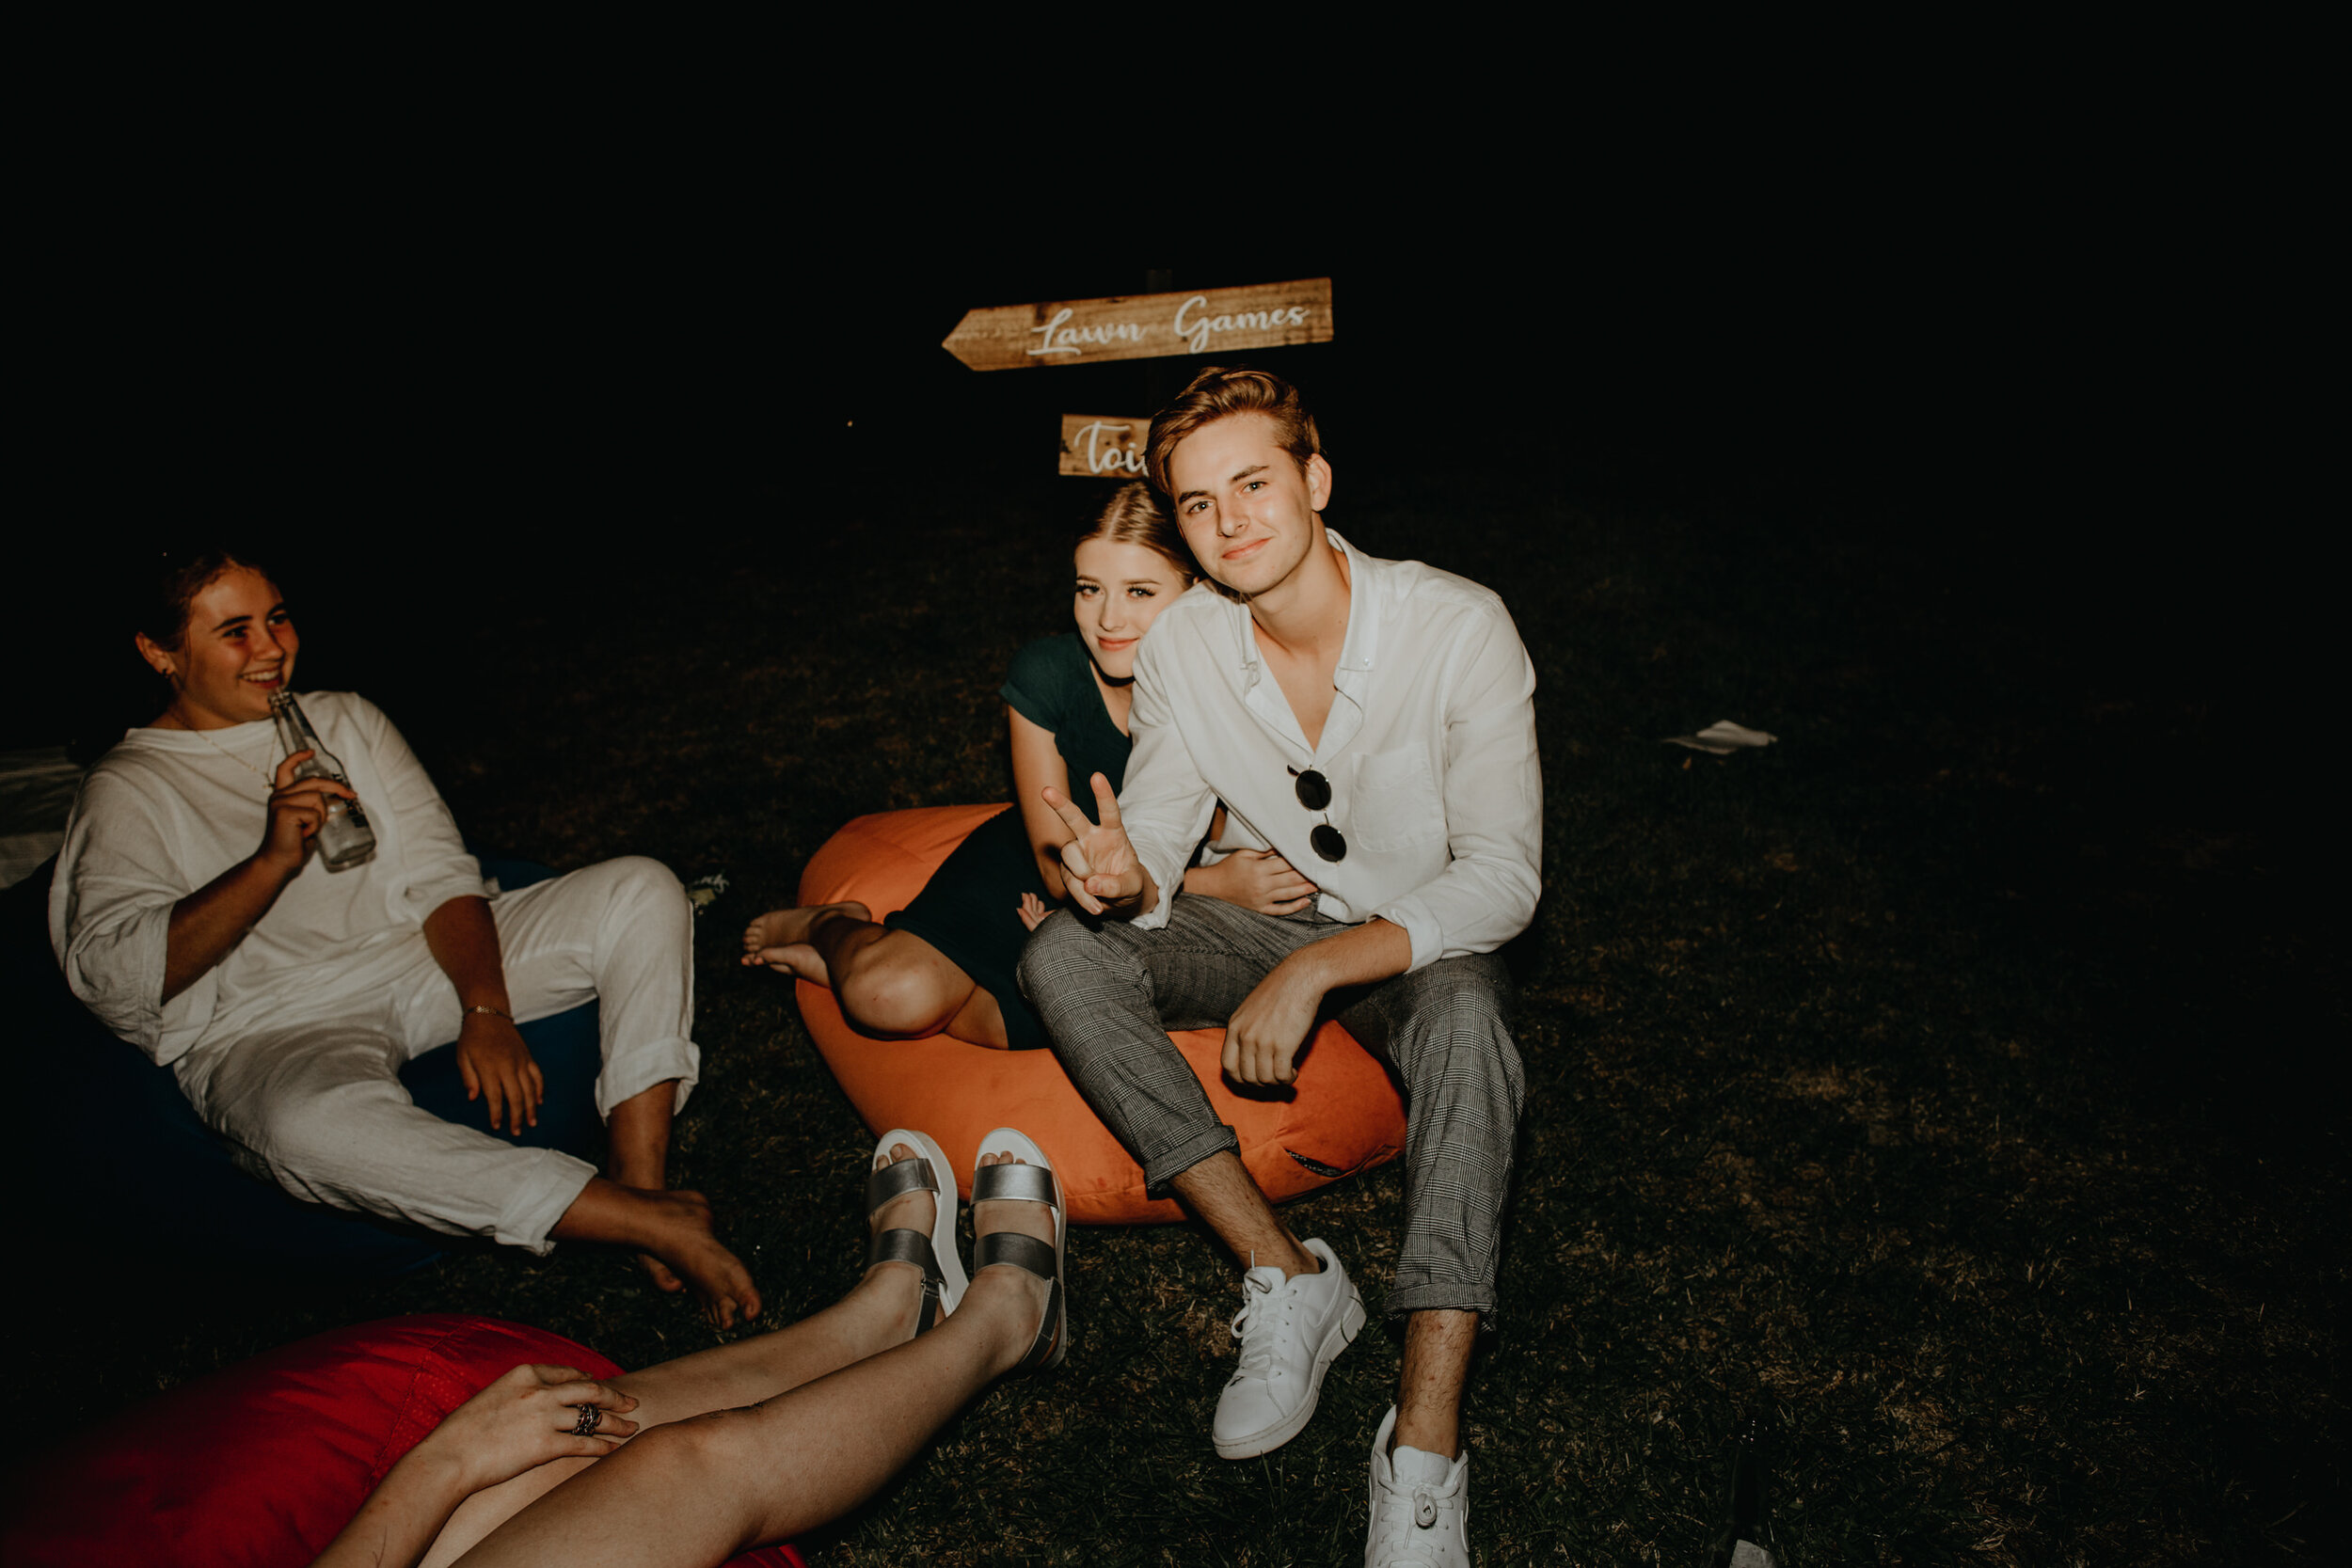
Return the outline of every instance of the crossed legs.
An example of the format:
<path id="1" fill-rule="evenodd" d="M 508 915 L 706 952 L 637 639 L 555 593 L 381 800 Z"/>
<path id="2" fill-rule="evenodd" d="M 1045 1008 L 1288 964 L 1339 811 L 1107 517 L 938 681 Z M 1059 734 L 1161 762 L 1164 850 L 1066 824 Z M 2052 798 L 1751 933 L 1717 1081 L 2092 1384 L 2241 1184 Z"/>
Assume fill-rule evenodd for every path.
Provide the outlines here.
<path id="1" fill-rule="evenodd" d="M 787 1538 L 837 1516 L 880 1489 L 961 1405 L 1028 1353 L 1046 1300 L 1046 1281 L 1010 1266 L 980 1269 L 954 1314 L 921 1338 L 912 1338 L 922 1296 L 921 1271 L 905 1263 L 879 1263 L 840 1302 L 786 1329 L 624 1375 L 612 1384 L 641 1402 L 631 1415 L 645 1431 L 607 1459 L 556 1461 L 467 1500 L 424 1560 L 432 1568 L 462 1559 L 469 1564 L 708 1564 L 759 1542 Z M 1004 1201 L 975 1206 L 976 1232 L 1015 1229 L 1051 1240 L 1052 1215 L 1039 1205 Z M 875 1228 L 930 1228 L 931 1197 L 918 1191 L 895 1199 L 875 1215 Z"/>

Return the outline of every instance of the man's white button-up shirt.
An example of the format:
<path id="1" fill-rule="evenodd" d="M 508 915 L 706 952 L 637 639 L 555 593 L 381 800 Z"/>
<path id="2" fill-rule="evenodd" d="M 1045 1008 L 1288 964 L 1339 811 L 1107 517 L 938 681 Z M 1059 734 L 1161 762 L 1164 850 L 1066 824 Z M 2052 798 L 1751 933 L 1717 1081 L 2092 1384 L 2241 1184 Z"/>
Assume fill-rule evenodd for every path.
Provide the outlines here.
<path id="1" fill-rule="evenodd" d="M 1198 584 L 1156 618 L 1137 653 L 1132 716 L 1134 748 L 1119 806 L 1130 839 L 1160 892 L 1159 903 L 1134 922 L 1146 929 L 1165 924 L 1174 891 L 1220 800 L 1228 807 L 1227 847 L 1269 846 L 1319 887 L 1318 911 L 1343 923 L 1381 917 L 1408 932 L 1414 970 L 1443 958 L 1492 951 L 1528 927 L 1540 891 L 1542 787 L 1534 721 L 1532 663 L 1499 596 L 1478 584 L 1422 563 L 1368 558 L 1327 529 L 1350 572 L 1349 621 L 1320 745 L 1312 747 L 1260 655 L 1248 608 Z M 1320 771 L 1333 791 L 1327 812 L 1310 811 L 1298 801 L 1293 769 Z M 1327 863 L 1314 852 L 1309 835 L 1327 818 L 1346 839 L 1344 859 Z"/>

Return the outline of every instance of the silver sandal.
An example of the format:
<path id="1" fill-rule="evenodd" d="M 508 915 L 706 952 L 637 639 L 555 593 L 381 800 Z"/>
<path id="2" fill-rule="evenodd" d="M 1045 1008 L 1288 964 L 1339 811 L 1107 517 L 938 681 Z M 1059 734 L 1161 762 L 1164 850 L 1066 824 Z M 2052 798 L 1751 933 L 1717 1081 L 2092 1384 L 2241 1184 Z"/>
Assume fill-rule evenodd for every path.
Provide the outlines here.
<path id="1" fill-rule="evenodd" d="M 1062 1273 L 1066 1230 L 1066 1211 L 1058 1176 L 1037 1144 L 1016 1130 L 1000 1128 L 989 1133 L 979 1145 L 979 1157 L 1010 1151 L 1022 1162 L 976 1165 L 972 1187 L 974 1203 L 989 1200 L 1032 1201 L 1047 1205 L 1053 1211 L 1055 1238 L 1051 1243 L 1019 1231 L 999 1231 L 977 1237 L 974 1255 L 974 1271 L 1000 1263 L 1021 1268 L 1049 1281 L 1049 1291 L 1038 1333 L 1028 1352 L 1011 1370 L 1049 1370 L 1062 1364 L 1068 1349 L 1067 1304 Z"/>
<path id="2" fill-rule="evenodd" d="M 948 1167 L 943 1151 L 929 1135 L 898 1128 L 884 1133 L 875 1148 L 874 1158 L 886 1158 L 892 1146 L 902 1144 L 916 1150 L 916 1157 L 869 1169 L 866 1192 L 868 1220 L 886 1202 L 917 1189 L 933 1195 L 936 1219 L 930 1232 L 907 1228 L 887 1229 L 871 1237 L 865 1263 L 868 1270 L 884 1261 L 908 1262 L 921 1268 L 924 1277 L 923 1301 L 914 1333 L 919 1337 L 955 1310 L 968 1283 L 954 1244 L 957 1199 L 952 1183 L 945 1180 Z"/>

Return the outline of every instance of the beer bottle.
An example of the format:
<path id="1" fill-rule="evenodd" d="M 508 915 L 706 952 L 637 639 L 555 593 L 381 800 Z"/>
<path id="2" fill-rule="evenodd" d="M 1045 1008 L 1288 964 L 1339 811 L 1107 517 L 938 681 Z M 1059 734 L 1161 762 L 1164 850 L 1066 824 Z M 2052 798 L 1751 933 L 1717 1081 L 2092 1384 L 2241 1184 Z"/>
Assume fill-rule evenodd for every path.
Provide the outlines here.
<path id="1" fill-rule="evenodd" d="M 363 863 L 373 854 L 376 841 L 357 798 L 326 797 L 326 819 L 314 837 L 328 872 L 339 872 Z M 282 689 L 270 696 L 272 712 L 279 741 L 288 755 L 307 750 L 312 753 L 295 768 L 295 779 L 323 778 L 349 784 L 338 760 L 326 749 L 291 691 Z"/>

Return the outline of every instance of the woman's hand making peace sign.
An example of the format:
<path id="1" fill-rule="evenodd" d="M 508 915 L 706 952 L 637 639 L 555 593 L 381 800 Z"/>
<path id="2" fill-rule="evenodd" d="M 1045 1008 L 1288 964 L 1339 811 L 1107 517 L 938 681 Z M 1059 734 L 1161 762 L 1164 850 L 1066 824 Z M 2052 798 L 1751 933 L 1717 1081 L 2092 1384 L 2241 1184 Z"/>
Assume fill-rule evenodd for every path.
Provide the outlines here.
<path id="1" fill-rule="evenodd" d="M 1057 789 L 1049 785 L 1040 791 L 1043 800 L 1074 836 L 1060 847 L 1066 890 L 1073 902 L 1089 913 L 1127 919 L 1157 904 L 1157 886 L 1135 852 L 1122 825 L 1115 795 L 1103 773 L 1090 776 L 1101 825 L 1092 822 Z"/>

